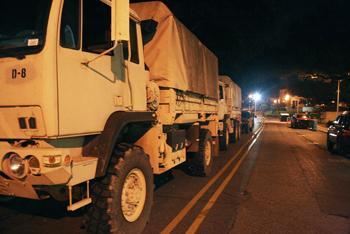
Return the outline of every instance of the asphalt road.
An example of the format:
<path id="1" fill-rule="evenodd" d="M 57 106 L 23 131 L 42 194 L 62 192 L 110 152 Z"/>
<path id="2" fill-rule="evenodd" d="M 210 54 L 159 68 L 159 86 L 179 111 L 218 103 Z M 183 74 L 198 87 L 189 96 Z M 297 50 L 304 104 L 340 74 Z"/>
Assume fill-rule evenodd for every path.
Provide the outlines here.
<path id="1" fill-rule="evenodd" d="M 255 134 L 244 134 L 240 142 L 229 147 L 228 151 L 222 152 L 214 160 L 212 175 L 206 178 L 189 176 L 186 166 L 177 168 L 166 174 L 155 178 L 156 187 L 153 207 L 151 217 L 144 233 L 158 233 L 162 232 L 183 233 L 187 232 L 208 233 L 350 233 L 350 159 L 330 154 L 324 148 L 325 133 L 313 132 L 306 130 L 297 130 L 289 128 L 287 124 L 280 123 L 276 121 L 265 121 L 262 131 Z M 23 199 L 17 199 L 9 203 L 0 205 L 0 233 L 84 233 L 81 223 L 84 210 L 74 213 L 64 212 L 65 205 L 51 200 L 43 201 L 30 201 Z"/>

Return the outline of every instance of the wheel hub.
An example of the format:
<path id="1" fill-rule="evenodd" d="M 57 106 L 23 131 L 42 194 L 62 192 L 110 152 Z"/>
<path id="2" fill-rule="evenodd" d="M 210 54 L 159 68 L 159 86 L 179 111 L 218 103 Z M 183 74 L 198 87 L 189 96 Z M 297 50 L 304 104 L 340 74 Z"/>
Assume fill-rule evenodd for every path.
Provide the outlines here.
<path id="1" fill-rule="evenodd" d="M 122 212 L 125 219 L 130 222 L 133 222 L 137 220 L 141 214 L 144 207 L 146 196 L 146 182 L 145 177 L 142 171 L 137 168 L 133 168 L 128 174 L 125 179 L 122 191 L 121 204 Z"/>
<path id="2" fill-rule="evenodd" d="M 229 132 L 227 129 L 225 137 L 226 142 L 225 142 L 227 146 L 229 143 Z"/>
<path id="3" fill-rule="evenodd" d="M 205 154 L 204 152 L 205 160 L 205 165 L 208 166 L 210 164 L 211 160 L 211 142 L 209 141 L 207 141 L 205 145 Z"/>

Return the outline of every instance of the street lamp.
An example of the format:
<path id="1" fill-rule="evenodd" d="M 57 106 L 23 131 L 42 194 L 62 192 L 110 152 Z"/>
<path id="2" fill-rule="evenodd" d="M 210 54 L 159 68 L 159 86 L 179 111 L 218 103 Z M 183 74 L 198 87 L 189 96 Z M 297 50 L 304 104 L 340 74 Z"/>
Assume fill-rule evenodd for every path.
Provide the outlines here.
<path id="1" fill-rule="evenodd" d="M 286 102 L 287 101 L 288 102 L 290 98 L 290 95 L 288 94 L 286 94 L 284 98 Z"/>
<path id="2" fill-rule="evenodd" d="M 248 110 L 251 111 L 251 102 L 253 99 L 253 94 L 249 94 L 248 97 L 248 101 L 249 107 L 248 105 Z"/>
<path id="3" fill-rule="evenodd" d="M 344 75 L 338 76 L 340 75 L 336 76 L 337 84 L 337 98 L 336 103 L 337 101 L 336 106 L 337 104 L 336 109 L 337 115 L 339 115 L 339 111 L 340 97 L 340 88 L 341 82 L 345 80 L 349 80 L 350 74 L 350 72 L 349 72 Z"/>
<path id="4" fill-rule="evenodd" d="M 257 102 L 261 100 L 261 94 L 257 92 L 253 94 L 252 97 L 254 101 L 254 113 L 256 113 L 256 106 Z"/>
<path id="5" fill-rule="evenodd" d="M 260 101 L 261 99 L 261 94 L 256 92 L 256 93 L 253 94 L 253 97 L 254 101 Z"/>
<path id="6" fill-rule="evenodd" d="M 338 82 L 337 91 L 337 104 L 336 108 L 337 116 L 339 115 L 339 107 L 340 93 L 340 83 L 344 80 L 340 80 L 339 78 Z"/>

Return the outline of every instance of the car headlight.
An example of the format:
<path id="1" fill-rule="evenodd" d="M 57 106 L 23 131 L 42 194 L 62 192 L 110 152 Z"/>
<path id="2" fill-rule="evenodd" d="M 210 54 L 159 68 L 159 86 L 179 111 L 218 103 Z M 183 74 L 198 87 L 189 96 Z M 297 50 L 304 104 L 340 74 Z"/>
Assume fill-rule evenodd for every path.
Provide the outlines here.
<path id="1" fill-rule="evenodd" d="M 25 160 L 21 158 L 18 154 L 14 153 L 11 153 L 4 161 L 4 167 L 6 171 L 15 177 L 20 178 L 21 178 L 25 177 L 27 173 Z"/>

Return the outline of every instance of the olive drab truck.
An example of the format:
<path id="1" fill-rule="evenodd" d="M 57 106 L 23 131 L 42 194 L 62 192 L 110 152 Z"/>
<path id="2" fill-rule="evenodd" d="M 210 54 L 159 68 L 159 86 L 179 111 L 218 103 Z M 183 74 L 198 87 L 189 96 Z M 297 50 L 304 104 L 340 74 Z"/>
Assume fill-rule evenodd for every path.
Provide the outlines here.
<path id="1" fill-rule="evenodd" d="M 218 106 L 219 132 L 219 148 L 222 150 L 226 150 L 229 143 L 233 143 L 239 140 L 240 136 L 241 128 L 241 106 L 242 102 L 241 91 L 240 87 L 228 76 L 219 76 L 219 84 L 218 88 L 219 102 Z"/>
<path id="2" fill-rule="evenodd" d="M 32 199 L 44 199 L 50 197 L 67 202 L 67 210 L 72 211 L 90 205 L 86 220 L 87 231 L 91 233 L 138 233 L 142 231 L 150 215 L 153 196 L 153 175 L 163 173 L 184 162 L 190 163 L 195 175 L 205 176 L 211 172 L 212 156 L 218 136 L 218 62 L 216 56 L 201 43 L 182 23 L 177 20 L 164 4 L 157 2 L 131 4 L 126 0 L 26 0 L 19 9 L 16 2 L 9 1 L 1 11 L 0 21 L 8 23 L 1 25 L 0 38 L 0 196 L 20 197 Z"/>

